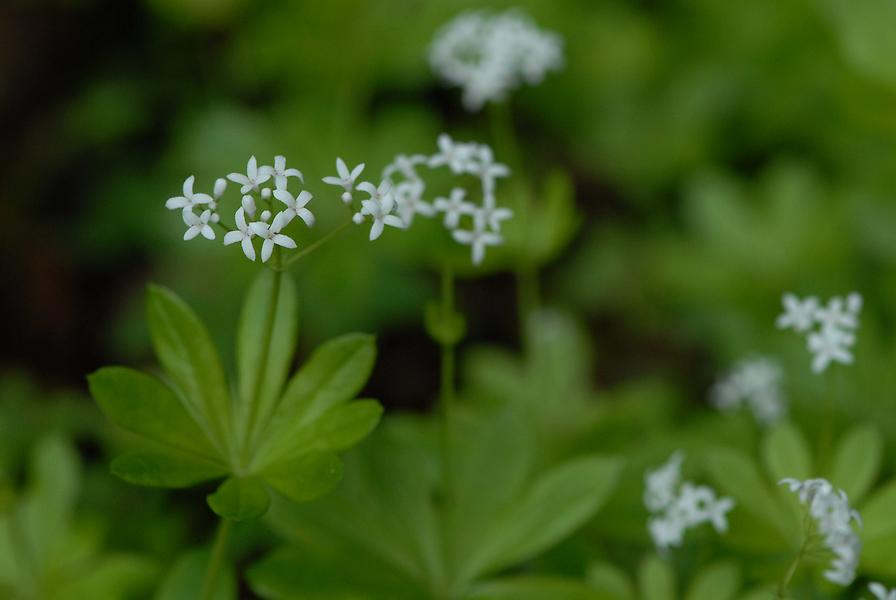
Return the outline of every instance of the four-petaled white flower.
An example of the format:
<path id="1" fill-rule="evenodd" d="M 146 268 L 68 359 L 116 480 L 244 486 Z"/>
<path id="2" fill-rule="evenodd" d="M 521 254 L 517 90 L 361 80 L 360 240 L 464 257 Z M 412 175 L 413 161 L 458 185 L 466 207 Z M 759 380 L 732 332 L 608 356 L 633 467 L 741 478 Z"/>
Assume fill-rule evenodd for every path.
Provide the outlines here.
<path id="1" fill-rule="evenodd" d="M 896 588 L 889 590 L 882 584 L 877 582 L 873 582 L 869 584 L 869 589 L 874 596 L 876 600 L 896 600 Z"/>
<path id="2" fill-rule="evenodd" d="M 255 261 L 256 255 L 255 249 L 251 240 L 255 235 L 252 229 L 246 222 L 244 209 L 241 207 L 235 212 L 235 219 L 237 230 L 226 233 L 223 241 L 224 245 L 230 245 L 234 243 L 240 242 L 243 252 L 249 260 Z"/>
<path id="3" fill-rule="evenodd" d="M 328 176 L 321 179 L 325 183 L 342 187 L 344 191 L 342 198 L 345 203 L 350 203 L 352 200 L 352 194 L 357 177 L 362 173 L 365 167 L 364 162 L 350 170 L 342 158 L 336 158 L 336 165 L 338 176 Z"/>
<path id="4" fill-rule="evenodd" d="M 492 194 L 495 184 L 495 179 L 509 176 L 510 170 L 506 165 L 495 162 L 493 153 L 490 146 L 480 146 L 476 155 L 479 161 L 473 161 L 470 166 L 471 172 L 481 178 L 487 194 Z"/>
<path id="5" fill-rule="evenodd" d="M 274 178 L 275 186 L 276 190 L 283 190 L 287 188 L 288 182 L 288 177 L 295 177 L 304 183 L 303 175 L 298 169 L 286 167 L 286 156 L 278 155 L 275 157 L 273 166 L 263 166 L 258 171 Z"/>
<path id="6" fill-rule="evenodd" d="M 853 361 L 853 356 L 849 349 L 855 342 L 855 335 L 834 327 L 825 327 L 818 332 L 810 334 L 807 339 L 807 347 L 814 355 L 812 366 L 813 372 L 820 373 L 827 369 L 831 362 L 837 362 L 850 365 Z"/>
<path id="7" fill-rule="evenodd" d="M 270 225 L 261 221 L 251 223 L 250 227 L 253 233 L 263 240 L 261 255 L 262 262 L 267 262 L 270 258 L 274 249 L 274 245 L 278 245 L 285 248 L 294 249 L 297 247 L 296 242 L 291 238 L 281 233 L 282 229 L 289 223 L 288 217 L 283 213 L 278 213 L 274 218 Z"/>
<path id="8" fill-rule="evenodd" d="M 297 216 L 305 222 L 307 226 L 312 227 L 315 221 L 314 215 L 305 207 L 312 198 L 312 195 L 306 191 L 302 191 L 297 197 L 293 197 L 291 193 L 283 189 L 278 189 L 273 192 L 274 197 L 278 200 L 284 203 L 287 207 L 284 213 L 290 221 Z"/>
<path id="9" fill-rule="evenodd" d="M 378 188 L 369 182 L 363 182 L 356 187 L 370 195 L 369 199 L 362 201 L 361 214 L 372 218 L 373 222 L 370 232 L 369 239 L 372 241 L 377 239 L 382 233 L 386 224 L 400 229 L 405 227 L 404 221 L 396 215 L 390 214 L 395 203 L 392 194 L 392 183 L 388 180 L 384 180 Z"/>
<path id="10" fill-rule="evenodd" d="M 819 306 L 819 301 L 817 297 L 811 296 L 802 301 L 798 297 L 793 294 L 788 293 L 783 295 L 782 302 L 786 311 L 777 318 L 777 327 L 783 329 L 791 328 L 801 333 L 808 331 L 814 323 Z"/>
<path id="11" fill-rule="evenodd" d="M 496 232 L 500 231 L 502 221 L 512 218 L 513 212 L 508 208 L 495 206 L 494 196 L 486 193 L 484 206 L 480 210 L 482 217 L 489 227 Z"/>
<path id="12" fill-rule="evenodd" d="M 453 173 L 458 174 L 465 172 L 469 167 L 474 154 L 475 149 L 471 144 L 455 142 L 449 135 L 444 133 L 438 136 L 437 143 L 440 152 L 429 159 L 429 165 L 432 167 L 447 165 Z"/>
<path id="13" fill-rule="evenodd" d="M 242 194 L 247 194 L 252 191 L 258 191 L 260 184 L 264 183 L 270 179 L 272 174 L 269 170 L 258 168 L 255 156 L 251 156 L 247 164 L 246 174 L 238 173 L 231 173 L 226 177 L 230 180 L 242 186 L 240 190 Z"/>
<path id="14" fill-rule="evenodd" d="M 486 246 L 498 246 L 504 241 L 500 234 L 486 229 L 486 219 L 480 210 L 474 216 L 474 228 L 471 230 L 462 230 L 458 229 L 453 231 L 452 235 L 455 240 L 461 244 L 470 245 L 472 249 L 472 260 L 475 265 L 479 265 L 484 258 Z"/>
<path id="15" fill-rule="evenodd" d="M 473 214 L 475 210 L 475 206 L 471 203 L 465 201 L 466 194 L 466 190 L 462 188 L 453 188 L 447 198 L 437 198 L 434 202 L 434 207 L 436 211 L 445 213 L 443 223 L 446 228 L 451 229 L 457 228 L 461 216 L 467 214 Z"/>
<path id="16" fill-rule="evenodd" d="M 188 228 L 183 237 L 184 240 L 190 240 L 201 234 L 205 238 L 211 240 L 215 239 L 215 234 L 210 224 L 212 214 L 211 210 L 206 209 L 198 217 L 189 209 L 183 210 L 183 219 Z"/>
<path id="17" fill-rule="evenodd" d="M 193 188 L 195 177 L 191 175 L 183 183 L 182 191 L 183 195 L 170 198 L 166 201 L 166 208 L 171 209 L 180 209 L 189 210 L 195 205 L 212 203 L 213 198 L 207 194 L 203 193 L 194 193 Z"/>
<path id="18" fill-rule="evenodd" d="M 431 217 L 435 214 L 435 210 L 433 206 L 422 199 L 422 195 L 424 187 L 422 181 L 415 179 L 402 181 L 393 188 L 393 196 L 396 202 L 397 208 L 406 228 L 411 226 L 415 215 L 419 213 L 427 217 Z"/>
<path id="19" fill-rule="evenodd" d="M 770 425 L 780 420 L 787 413 L 787 403 L 781 387 L 783 372 L 777 362 L 765 357 L 742 359 L 718 381 L 713 386 L 710 393 L 710 402 L 721 411 L 733 411 L 745 405 L 750 409 L 758 422 L 764 425 Z"/>

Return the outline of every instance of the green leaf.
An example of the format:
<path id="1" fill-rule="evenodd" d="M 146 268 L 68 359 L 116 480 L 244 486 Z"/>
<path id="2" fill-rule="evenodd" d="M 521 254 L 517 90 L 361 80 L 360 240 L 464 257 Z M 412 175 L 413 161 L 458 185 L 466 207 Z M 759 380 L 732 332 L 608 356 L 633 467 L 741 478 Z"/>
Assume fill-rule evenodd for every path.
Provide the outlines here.
<path id="1" fill-rule="evenodd" d="M 442 345 L 455 345 L 462 340 L 466 332 L 466 320 L 462 314 L 455 312 L 446 313 L 444 307 L 438 302 L 431 302 L 426 305 L 424 313 L 424 324 L 427 332 L 433 340 Z"/>
<path id="2" fill-rule="evenodd" d="M 252 477 L 244 478 L 230 477 L 221 484 L 215 493 L 211 494 L 207 497 L 207 502 L 214 512 L 222 517 L 236 521 L 241 521 L 259 518 L 267 512 L 270 504 L 270 496 L 262 483 L 256 478 Z"/>
<path id="3" fill-rule="evenodd" d="M 195 600 L 201 596 L 210 553 L 206 550 L 195 550 L 182 555 L 174 565 L 163 581 L 156 595 L 154 600 Z M 212 596 L 212 600 L 236 600 L 237 596 L 236 579 L 232 567 L 225 563 L 217 580 L 216 588 Z"/>
<path id="4" fill-rule="evenodd" d="M 770 525 L 783 536 L 785 541 L 797 543 L 799 536 L 799 523 L 789 518 L 790 511 L 772 494 L 753 460 L 740 451 L 719 447 L 707 452 L 706 465 L 711 475 L 723 493 L 733 496 L 739 507 Z"/>
<path id="5" fill-rule="evenodd" d="M 675 573 L 669 565 L 657 556 L 650 556 L 640 564 L 638 575 L 640 594 L 642 600 L 673 600 L 677 599 Z"/>
<path id="6" fill-rule="evenodd" d="M 879 473 L 883 456 L 883 439 L 879 431 L 871 426 L 857 426 L 846 433 L 839 443 L 835 453 L 830 474 L 830 480 L 833 485 L 845 491 L 852 505 L 857 505 L 873 485 Z"/>
<path id="7" fill-rule="evenodd" d="M 255 461 L 257 465 L 263 465 L 288 454 L 296 437 L 301 436 L 303 430 L 333 407 L 348 402 L 359 392 L 368 379 L 373 366 L 376 353 L 373 336 L 361 334 L 349 334 L 327 342 L 317 349 L 291 380 L 263 436 Z"/>
<path id="8" fill-rule="evenodd" d="M 253 427 L 251 434 L 254 440 L 261 424 L 266 423 L 280 397 L 294 355 L 298 330 L 298 300 L 295 286 L 288 274 L 265 269 L 255 280 L 249 290 L 244 303 L 239 324 L 237 343 L 237 368 L 240 403 L 244 427 Z M 250 425 L 246 411 L 255 410 L 255 421 Z"/>
<path id="9" fill-rule="evenodd" d="M 719 563 L 702 570 L 695 578 L 690 587 L 686 596 L 686 600 L 729 600 L 734 598 L 740 586 L 740 575 L 738 567 L 732 563 Z"/>
<path id="10" fill-rule="evenodd" d="M 156 451 L 136 451 L 114 458 L 111 467 L 113 474 L 133 484 L 156 487 L 182 488 L 227 475 L 228 470 L 222 465 L 190 455 Z"/>
<path id="11" fill-rule="evenodd" d="M 195 453 L 211 459 L 217 455 L 208 439 L 171 390 L 157 379 L 134 370 L 122 367 L 105 367 L 88 376 L 91 394 L 105 415 L 118 426 L 154 441 L 177 449 Z"/>
<path id="12" fill-rule="evenodd" d="M 601 562 L 592 564 L 588 567 L 586 578 L 590 586 L 601 593 L 601 598 L 607 600 L 633 600 L 635 596 L 634 586 L 628 575 L 621 569 L 613 564 Z"/>
<path id="13" fill-rule="evenodd" d="M 555 576 L 519 575 L 492 580 L 476 585 L 472 592 L 464 597 L 469 600 L 603 600 L 604 596 L 588 586 L 578 581 Z"/>
<path id="14" fill-rule="evenodd" d="M 590 456 L 576 459 L 551 469 L 538 478 L 524 495 L 499 516 L 483 538 L 482 545 L 470 555 L 469 563 L 462 572 L 478 574 L 512 565 L 538 554 L 567 536 L 595 514 L 609 496 L 617 481 L 622 465 L 618 459 Z"/>
<path id="15" fill-rule="evenodd" d="M 891 26 L 896 18 L 896 5 L 890 0 L 855 0 L 845 3 L 834 0 L 818 0 L 836 34 L 838 34 L 841 48 L 846 58 L 860 72 L 890 86 L 896 86 L 896 63 L 893 59 L 896 54 L 896 43 Z"/>
<path id="16" fill-rule="evenodd" d="M 152 341 L 159 360 L 167 373 L 183 394 L 187 409 L 198 422 L 210 428 L 212 440 L 223 453 L 231 438 L 231 419 L 230 394 L 220 359 L 203 324 L 186 303 L 171 291 L 159 286 L 151 285 L 148 291 L 148 318 Z"/>
<path id="17" fill-rule="evenodd" d="M 314 423 L 314 442 L 311 448 L 318 450 L 328 450 L 332 451 L 343 450 L 355 445 L 372 431 L 379 422 L 383 412 L 382 406 L 376 400 L 358 400 L 345 405 L 335 406 L 328 411 Z"/>
<path id="18" fill-rule="evenodd" d="M 299 458 L 275 462 L 264 469 L 260 474 L 266 482 L 288 498 L 296 502 L 305 502 L 325 494 L 333 489 L 341 479 L 343 471 L 342 461 L 333 452 L 312 452 Z"/>
<path id="19" fill-rule="evenodd" d="M 893 541 L 896 537 L 896 483 L 895 479 L 875 491 L 862 506 L 861 511 L 863 526 L 858 532 L 863 542 L 862 561 L 862 568 L 883 577 L 896 577 L 896 555 L 893 551 Z"/>
<path id="20" fill-rule="evenodd" d="M 765 467 L 775 482 L 788 477 L 803 480 L 811 478 L 813 474 L 811 452 L 808 444 L 798 429 L 789 423 L 782 423 L 769 432 L 762 441 L 761 452 Z"/>
<path id="21" fill-rule="evenodd" d="M 116 555 L 104 558 L 98 564 L 92 565 L 81 572 L 76 580 L 67 583 L 53 596 L 53 600 L 82 600 L 87 599 L 143 597 L 157 576 L 158 569 L 155 564 L 137 556 Z"/>

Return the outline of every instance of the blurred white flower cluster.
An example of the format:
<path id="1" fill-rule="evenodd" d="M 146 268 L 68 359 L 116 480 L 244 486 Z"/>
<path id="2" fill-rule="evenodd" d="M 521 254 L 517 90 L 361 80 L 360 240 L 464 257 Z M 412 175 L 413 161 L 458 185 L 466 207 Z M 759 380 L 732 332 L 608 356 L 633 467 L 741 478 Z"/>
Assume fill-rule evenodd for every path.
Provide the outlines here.
<path id="1" fill-rule="evenodd" d="M 877 582 L 873 582 L 869 584 L 869 589 L 877 600 L 896 600 L 896 588 L 889 590 L 882 584 Z"/>
<path id="2" fill-rule="evenodd" d="M 526 14 L 518 10 L 509 10 L 498 14 L 480 11 L 462 13 L 438 30 L 430 48 L 429 57 L 432 70 L 444 80 L 463 89 L 463 103 L 469 111 L 479 110 L 486 102 L 502 100 L 509 92 L 524 83 L 535 85 L 540 83 L 548 71 L 561 69 L 563 62 L 563 40 L 555 33 L 541 30 Z"/>
<path id="3" fill-rule="evenodd" d="M 681 483 L 681 466 L 684 460 L 684 452 L 676 451 L 664 465 L 647 473 L 645 479 L 644 504 L 652 516 L 648 521 L 648 529 L 658 550 L 665 551 L 671 547 L 681 546 L 685 532 L 704 523 L 711 523 L 719 534 L 728 530 L 727 514 L 734 506 L 733 499 L 726 497 L 718 497 L 713 489 L 707 486 L 699 486 L 687 481 Z"/>
<path id="4" fill-rule="evenodd" d="M 829 569 L 823 575 L 833 583 L 844 586 L 850 585 L 855 577 L 861 549 L 861 542 L 851 526 L 852 520 L 861 525 L 861 518 L 857 511 L 850 508 L 846 494 L 843 490 L 836 490 L 826 479 L 811 479 L 803 481 L 789 478 L 781 480 L 780 484 L 787 485 L 791 492 L 798 493 L 800 502 L 809 507 L 809 514 L 817 524 L 818 531 L 825 546 L 834 556 Z"/>
<path id="5" fill-rule="evenodd" d="M 431 155 L 399 155 L 385 168 L 380 182 L 356 182 L 364 167 L 363 163 L 351 170 L 340 157 L 336 162 L 338 175 L 324 178 L 323 182 L 343 188 L 342 200 L 350 205 L 354 200 L 353 192 L 357 190 L 366 194 L 353 218 L 355 224 L 371 221 L 370 240 L 379 239 L 386 226 L 404 229 L 410 228 L 418 214 L 429 219 L 440 215 L 443 224 L 457 242 L 471 247 L 473 263 L 479 265 L 484 258 L 486 247 L 502 244 L 501 222 L 512 217 L 512 210 L 496 206 L 495 191 L 496 179 L 509 176 L 509 170 L 505 165 L 495 162 L 491 147 L 473 142 L 460 143 L 443 133 L 437 140 L 438 151 Z M 425 179 L 421 175 L 421 169 L 433 169 L 446 166 L 455 176 L 472 176 L 480 180 L 482 196 L 481 203 L 475 204 L 468 199 L 468 191 L 462 187 L 453 187 L 447 197 L 437 197 L 431 201 L 425 198 L 427 187 Z"/>
<path id="6" fill-rule="evenodd" d="M 166 207 L 173 210 L 181 210 L 183 219 L 188 228 L 184 235 L 186 241 L 201 235 L 210 240 L 217 238 L 213 226 L 217 225 L 226 231 L 223 241 L 225 245 L 239 243 L 246 257 L 253 261 L 256 257 L 255 237 L 261 242 L 261 260 L 266 263 L 270 258 L 276 245 L 290 249 L 297 248 L 296 242 L 281 231 L 297 217 L 310 227 L 314 224 L 314 215 L 305 207 L 313 196 L 305 190 L 294 196 L 288 189 L 291 177 L 303 183 L 302 173 L 295 168 L 287 168 L 285 156 L 275 156 L 273 165 L 258 165 L 254 155 L 248 161 L 245 173 L 231 173 L 226 178 L 240 186 L 241 204 L 234 214 L 235 230 L 222 224 L 219 209 L 219 202 L 227 187 L 227 180 L 220 178 L 216 180 L 212 195 L 193 192 L 194 176 L 187 177 L 183 185 L 183 195 L 170 198 L 166 203 Z"/>
<path id="7" fill-rule="evenodd" d="M 781 389 L 782 371 L 778 363 L 768 357 L 757 357 L 742 360 L 727 372 L 710 390 L 710 401 L 715 407 L 724 412 L 737 410 L 746 405 L 760 424 L 771 425 L 787 414 L 787 403 Z"/>
<path id="8" fill-rule="evenodd" d="M 782 301 L 785 311 L 777 318 L 777 327 L 783 329 L 791 329 L 806 335 L 808 349 L 813 355 L 812 369 L 816 374 L 825 371 L 832 361 L 850 365 L 854 361 L 851 349 L 856 340 L 855 333 L 859 324 L 858 319 L 862 306 L 862 296 L 854 291 L 845 298 L 839 297 L 831 298 L 825 306 L 821 305 L 817 297 L 811 296 L 802 300 L 793 294 L 784 294 Z"/>

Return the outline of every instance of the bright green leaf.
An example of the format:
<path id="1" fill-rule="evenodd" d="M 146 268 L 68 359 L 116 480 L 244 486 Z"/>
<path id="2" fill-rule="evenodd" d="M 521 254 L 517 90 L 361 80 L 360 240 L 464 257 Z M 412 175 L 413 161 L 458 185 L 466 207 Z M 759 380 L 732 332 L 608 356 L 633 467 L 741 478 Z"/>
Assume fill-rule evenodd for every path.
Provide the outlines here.
<path id="1" fill-rule="evenodd" d="M 288 274 L 265 269 L 254 281 L 247 294 L 240 318 L 237 343 L 237 368 L 240 404 L 244 427 L 253 427 L 253 440 L 260 424 L 265 423 L 273 411 L 280 396 L 294 355 L 298 330 L 298 300 L 295 286 Z M 255 411 L 254 422 L 250 424 L 247 416 L 251 410 Z"/>
<path id="2" fill-rule="evenodd" d="M 883 439 L 879 431 L 872 426 L 860 426 L 852 429 L 843 436 L 836 449 L 830 473 L 830 480 L 833 485 L 844 490 L 853 505 L 857 505 L 873 485 L 879 473 L 883 456 Z"/>
<path id="3" fill-rule="evenodd" d="M 729 600 L 734 598 L 740 586 L 740 573 L 738 567 L 731 563 L 720 563 L 709 567 L 699 572 L 690 586 L 686 596 L 686 600 Z"/>
<path id="4" fill-rule="evenodd" d="M 208 562 L 209 554 L 208 550 L 198 550 L 186 553 L 179 558 L 162 582 L 154 600 L 195 600 L 201 597 Z M 211 600 L 236 600 L 237 596 L 236 578 L 230 564 L 225 564 L 217 580 L 216 588 Z"/>
<path id="5" fill-rule="evenodd" d="M 668 564 L 657 556 L 650 556 L 642 562 L 639 569 L 638 577 L 641 600 L 673 600 L 677 599 L 675 573 Z"/>
<path id="6" fill-rule="evenodd" d="M 254 477 L 243 478 L 231 477 L 224 481 L 214 493 L 208 496 L 207 501 L 209 505 L 215 513 L 222 517 L 236 521 L 256 519 L 264 515 L 267 511 L 270 504 L 270 496 L 262 483 Z"/>
<path id="7" fill-rule="evenodd" d="M 113 474 L 133 484 L 156 487 L 182 488 L 227 475 L 227 470 L 223 465 L 190 455 L 156 451 L 136 451 L 119 456 L 113 460 L 111 467 Z"/>
<path id="8" fill-rule="evenodd" d="M 788 423 L 782 423 L 770 431 L 763 440 L 761 448 L 762 457 L 766 468 L 774 481 L 779 481 L 784 478 L 807 479 L 813 476 L 811 453 L 809 446 L 802 434 L 796 427 Z"/>
<path id="9" fill-rule="evenodd" d="M 208 333 L 201 321 L 184 301 L 168 289 L 159 286 L 151 285 L 148 290 L 148 317 L 153 346 L 160 362 L 177 387 L 181 390 L 191 413 L 198 422 L 207 424 L 212 430 L 218 447 L 224 449 L 230 439 L 231 421 L 230 392 L 220 360 Z"/>
<path id="10" fill-rule="evenodd" d="M 590 565 L 587 570 L 586 579 L 590 586 L 602 594 L 602 599 L 609 600 L 632 600 L 635 596 L 634 586 L 629 576 L 621 568 L 609 563 L 601 562 Z"/>
<path id="11" fill-rule="evenodd" d="M 264 469 L 261 473 L 262 478 L 271 486 L 288 498 L 296 502 L 309 501 L 330 491 L 336 486 L 342 477 L 343 467 L 341 460 L 334 453 L 322 451 L 323 452 L 312 452 L 299 458 L 275 462 Z"/>
<path id="12" fill-rule="evenodd" d="M 885 485 L 875 491 L 862 506 L 860 511 L 863 519 L 863 526 L 858 532 L 863 542 L 862 563 L 863 567 L 871 572 L 888 577 L 896 577 L 896 555 L 893 551 L 893 541 L 896 537 L 896 484 L 896 480 L 892 480 Z"/>
<path id="13" fill-rule="evenodd" d="M 104 367 L 88 377 L 91 394 L 106 416 L 118 426 L 156 442 L 211 458 L 216 455 L 214 448 L 170 388 L 151 376 L 123 367 Z"/>

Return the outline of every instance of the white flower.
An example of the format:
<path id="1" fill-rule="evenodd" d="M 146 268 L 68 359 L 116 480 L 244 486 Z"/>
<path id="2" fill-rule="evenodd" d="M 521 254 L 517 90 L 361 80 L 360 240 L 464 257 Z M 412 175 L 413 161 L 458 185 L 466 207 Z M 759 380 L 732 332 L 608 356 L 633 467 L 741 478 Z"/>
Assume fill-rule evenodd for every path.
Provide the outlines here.
<path id="1" fill-rule="evenodd" d="M 477 150 L 476 156 L 477 160 L 471 162 L 469 167 L 472 174 L 479 176 L 483 183 L 484 189 L 488 195 L 493 192 L 496 178 L 505 177 L 509 176 L 510 172 L 509 168 L 505 165 L 494 162 L 494 158 L 493 153 L 490 147 L 486 145 L 480 145 Z"/>
<path id="2" fill-rule="evenodd" d="M 472 252 L 472 260 L 475 265 L 479 265 L 485 257 L 485 250 L 487 246 L 496 246 L 503 243 L 503 238 L 497 233 L 485 229 L 486 219 L 481 210 L 474 215 L 474 226 L 473 230 L 464 230 L 456 229 L 452 233 L 453 238 L 459 243 L 471 246 Z"/>
<path id="3" fill-rule="evenodd" d="M 336 165 L 338 176 L 328 176 L 323 178 L 322 182 L 332 185 L 343 187 L 344 191 L 342 198 L 345 203 L 350 203 L 352 199 L 352 193 L 356 179 L 365 168 L 364 162 L 349 170 L 342 158 L 336 158 Z"/>
<path id="4" fill-rule="evenodd" d="M 663 466 L 647 473 L 645 477 L 645 484 L 644 503 L 651 512 L 661 511 L 671 505 L 675 498 L 675 493 L 681 477 L 681 468 L 684 458 L 683 452 L 675 451 Z"/>
<path id="5" fill-rule="evenodd" d="M 281 190 L 286 189 L 288 184 L 288 177 L 292 176 L 297 178 L 303 182 L 303 175 L 298 169 L 286 167 L 286 160 L 285 156 L 277 155 L 274 160 L 274 166 L 264 166 L 259 169 L 259 173 L 266 174 L 268 177 L 273 176 L 276 189 Z"/>
<path id="6" fill-rule="evenodd" d="M 721 411 L 734 411 L 745 404 L 749 407 L 757 421 L 763 424 L 770 424 L 779 420 L 787 413 L 787 404 L 781 389 L 782 370 L 777 363 L 767 358 L 760 357 L 745 359 L 739 362 L 714 385 L 710 393 L 710 402 Z"/>
<path id="7" fill-rule="evenodd" d="M 219 200 L 223 195 L 226 189 L 227 184 L 227 180 L 224 178 L 218 178 L 215 182 L 213 191 L 213 195 L 215 200 Z"/>
<path id="8" fill-rule="evenodd" d="M 272 254 L 275 244 L 285 248 L 293 249 L 297 247 L 294 240 L 280 232 L 288 223 L 288 217 L 282 212 L 276 215 L 271 226 L 264 222 L 255 222 L 251 223 L 250 227 L 253 233 L 264 240 L 262 247 L 261 254 L 262 262 L 267 262 Z"/>
<path id="9" fill-rule="evenodd" d="M 648 520 L 648 530 L 656 546 L 661 550 L 666 550 L 670 547 L 680 546 L 683 541 L 685 527 L 681 521 L 670 518 L 655 517 Z"/>
<path id="10" fill-rule="evenodd" d="M 225 236 L 223 241 L 224 245 L 229 245 L 234 243 L 241 242 L 241 246 L 244 253 L 249 260 L 255 261 L 256 255 L 255 249 L 251 241 L 255 234 L 246 222 L 244 208 L 240 207 L 235 214 L 235 222 L 238 230 L 228 232 Z"/>
<path id="11" fill-rule="evenodd" d="M 183 195 L 170 198 L 166 201 L 166 208 L 174 210 L 178 209 L 191 210 L 195 205 L 202 204 L 207 204 L 213 201 L 212 197 L 204 193 L 193 193 L 193 188 L 195 177 L 190 175 L 183 183 L 182 191 Z"/>
<path id="12" fill-rule="evenodd" d="M 562 42 L 557 34 L 541 31 L 523 12 L 511 10 L 503 13 L 471 12 L 461 14 L 440 29 L 431 45 L 429 58 L 432 69 L 444 80 L 463 89 L 463 103 L 468 110 L 478 110 L 485 102 L 503 99 L 509 91 L 525 83 L 532 85 L 540 83 L 546 72 L 561 68 L 563 60 Z"/>
<path id="13" fill-rule="evenodd" d="M 869 589 L 877 600 L 896 600 L 896 588 L 888 591 L 886 587 L 882 584 L 877 582 L 873 582 L 869 584 Z"/>
<path id="14" fill-rule="evenodd" d="M 491 229 L 497 232 L 500 231 L 502 221 L 512 218 L 513 212 L 509 209 L 505 207 L 496 207 L 494 197 L 492 194 L 486 192 L 484 205 L 480 210 L 482 217 Z"/>
<path id="15" fill-rule="evenodd" d="M 788 478 L 780 481 L 780 485 L 787 485 L 791 492 L 799 494 L 800 502 L 808 505 L 810 516 L 816 521 L 823 544 L 834 556 L 829 569 L 824 572 L 824 576 L 831 582 L 844 586 L 850 585 L 855 577 L 861 549 L 861 542 L 852 527 L 853 520 L 861 526 L 861 520 L 858 512 L 850 508 L 846 494 L 843 490 L 835 490 L 828 480 L 820 479 L 812 479 L 803 481 Z"/>
<path id="16" fill-rule="evenodd" d="M 472 214 L 475 210 L 475 205 L 465 201 L 466 191 L 462 188 L 453 188 L 450 193 L 448 198 L 437 198 L 434 202 L 434 207 L 436 211 L 444 213 L 444 226 L 449 229 L 455 229 L 458 225 L 461 216 L 465 214 Z"/>
<path id="17" fill-rule="evenodd" d="M 183 210 L 183 219 L 188 228 L 183 237 L 184 240 L 190 240 L 196 237 L 200 234 L 207 239 L 211 240 L 215 239 L 215 234 L 212 228 L 209 224 L 212 214 L 210 210 L 204 210 L 198 218 L 190 209 Z"/>
<path id="18" fill-rule="evenodd" d="M 375 240 L 382 234 L 385 225 L 401 228 L 405 227 L 404 222 L 397 216 L 390 214 L 394 205 L 394 201 L 391 190 L 393 186 L 389 180 L 384 180 L 377 189 L 371 182 L 363 182 L 356 187 L 370 195 L 370 199 L 362 200 L 361 215 L 370 216 L 373 220 L 369 238 L 371 241 Z"/>
<path id="19" fill-rule="evenodd" d="M 226 177 L 230 180 L 241 185 L 241 193 L 246 194 L 252 191 L 257 191 L 260 184 L 269 180 L 271 176 L 271 172 L 263 169 L 259 171 L 255 156 L 251 156 L 247 164 L 246 174 L 238 173 L 231 173 Z"/>
<path id="20" fill-rule="evenodd" d="M 470 165 L 475 149 L 474 144 L 455 142 L 448 134 L 442 133 L 437 140 L 439 151 L 440 152 L 429 158 L 429 167 L 435 167 L 446 165 L 450 168 L 453 173 L 458 174 L 466 172 Z"/>
<path id="21" fill-rule="evenodd" d="M 424 188 L 423 182 L 419 180 L 407 180 L 399 183 L 393 189 L 393 196 L 396 202 L 397 208 L 406 228 L 411 226 L 415 215 L 419 213 L 427 217 L 431 217 L 435 214 L 435 210 L 432 205 L 426 202 L 422 199 L 422 195 Z"/>
<path id="22" fill-rule="evenodd" d="M 845 309 L 844 300 L 838 296 L 830 299 L 826 307 L 818 309 L 815 314 L 815 319 L 824 329 L 833 328 L 855 329 L 858 325 L 857 316 L 854 312 Z M 861 307 L 861 299 L 857 304 Z"/>
<path id="23" fill-rule="evenodd" d="M 819 300 L 815 297 L 809 297 L 802 301 L 795 295 L 788 293 L 782 297 L 782 302 L 786 311 L 777 318 L 777 327 L 781 329 L 792 328 L 798 332 L 806 332 L 811 328 L 815 320 L 816 314 L 819 307 Z"/>
<path id="24" fill-rule="evenodd" d="M 302 191 L 298 197 L 293 197 L 291 193 L 284 189 L 278 189 L 273 192 L 274 197 L 285 204 L 287 208 L 284 212 L 289 222 L 297 216 L 303 220 L 309 227 L 313 226 L 315 220 L 314 216 L 308 209 L 304 208 L 313 197 L 308 191 Z"/>
<path id="25" fill-rule="evenodd" d="M 394 158 L 392 163 L 385 168 L 384 173 L 384 178 L 391 178 L 395 173 L 399 173 L 408 180 L 418 181 L 420 178 L 415 168 L 419 165 L 428 164 L 429 158 L 423 155 L 417 154 L 409 156 L 404 154 L 399 154 Z"/>
<path id="26" fill-rule="evenodd" d="M 835 327 L 827 327 L 818 332 L 810 334 L 807 339 L 808 348 L 814 355 L 812 366 L 813 372 L 820 373 L 825 371 L 831 362 L 839 362 L 843 364 L 852 364 L 853 356 L 849 349 L 855 342 L 855 335 L 841 330 Z"/>

